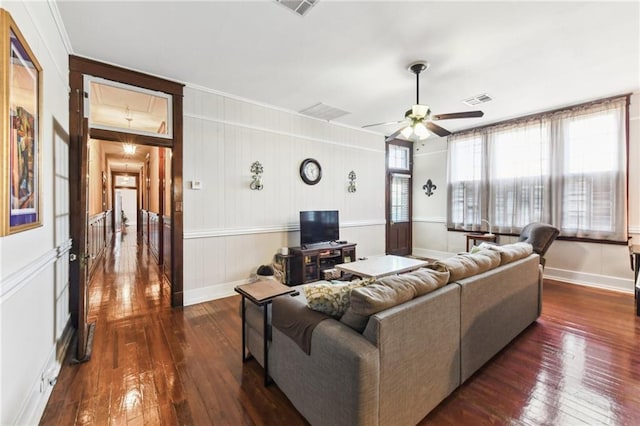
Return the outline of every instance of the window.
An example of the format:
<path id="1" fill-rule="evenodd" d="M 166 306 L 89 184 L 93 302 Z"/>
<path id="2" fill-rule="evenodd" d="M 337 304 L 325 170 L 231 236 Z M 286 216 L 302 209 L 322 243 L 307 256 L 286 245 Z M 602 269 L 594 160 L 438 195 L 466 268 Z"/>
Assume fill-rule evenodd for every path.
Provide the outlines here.
<path id="1" fill-rule="evenodd" d="M 389 144 L 388 149 L 388 169 L 405 170 L 410 170 L 410 152 L 408 147 L 401 146 Z"/>
<path id="2" fill-rule="evenodd" d="M 173 137 L 172 112 L 172 96 L 166 93 L 154 91 L 96 77 L 85 76 L 85 87 L 89 95 L 85 102 L 85 111 L 89 111 L 89 123 L 91 128 L 103 129 L 170 139 Z"/>
<path id="3" fill-rule="evenodd" d="M 410 175 L 398 174 L 393 173 L 391 177 L 390 193 L 391 199 L 391 221 L 395 223 L 409 222 L 409 202 L 410 180 Z"/>
<path id="4" fill-rule="evenodd" d="M 562 230 L 560 235 L 601 240 L 626 241 L 626 144 L 627 96 L 593 104 L 528 118 L 507 124 L 497 125 L 452 136 L 449 140 L 448 177 L 449 208 L 448 225 L 450 229 L 480 230 L 482 220 L 487 219 L 499 233 L 519 233 L 522 227 L 533 221 L 550 223 Z"/>

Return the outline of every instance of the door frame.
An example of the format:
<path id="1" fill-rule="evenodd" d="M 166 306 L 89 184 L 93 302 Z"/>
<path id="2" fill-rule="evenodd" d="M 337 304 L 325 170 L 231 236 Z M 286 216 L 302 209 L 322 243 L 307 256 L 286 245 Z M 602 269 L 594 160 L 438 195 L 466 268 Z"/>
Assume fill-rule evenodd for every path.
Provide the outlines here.
<path id="1" fill-rule="evenodd" d="M 410 250 L 409 254 L 411 254 L 413 245 L 412 242 L 412 204 L 413 192 L 412 188 L 413 176 L 413 143 L 399 139 L 395 139 L 386 142 L 385 147 L 385 215 L 386 219 L 385 230 L 385 253 L 390 254 L 390 239 L 391 211 L 390 206 L 391 196 L 390 192 L 391 188 L 391 179 L 393 174 L 406 174 L 410 176 L 409 180 L 410 184 L 408 198 L 409 196 L 409 214 L 408 225 L 409 229 L 408 238 L 408 245 Z M 395 145 L 405 147 L 409 149 L 409 170 L 389 168 L 389 145 Z"/>
<path id="2" fill-rule="evenodd" d="M 173 138 L 169 139 L 151 136 L 137 135 L 134 143 L 172 148 L 172 214 L 171 253 L 172 262 L 171 279 L 171 304 L 175 307 L 183 307 L 183 191 L 182 187 L 183 159 L 183 84 L 81 57 L 69 55 L 69 82 L 70 86 L 69 111 L 69 134 L 70 214 L 72 247 L 70 252 L 83 260 L 86 245 L 84 239 L 87 225 L 83 217 L 82 202 L 86 200 L 87 187 L 88 183 L 82 165 L 82 159 L 86 158 L 87 144 L 82 142 L 85 137 L 82 127 L 84 115 L 84 99 L 86 92 L 84 85 L 84 76 L 88 75 L 143 88 L 162 92 L 172 95 Z M 85 293 L 89 283 L 83 278 L 85 262 L 70 262 L 70 311 L 73 326 L 78 330 L 86 328 L 86 302 L 81 295 Z M 120 142 L 130 135 L 126 133 L 97 129 L 90 129 L 90 138 L 95 139 Z M 85 333 L 78 336 L 77 360 L 86 359 L 89 348 Z"/>

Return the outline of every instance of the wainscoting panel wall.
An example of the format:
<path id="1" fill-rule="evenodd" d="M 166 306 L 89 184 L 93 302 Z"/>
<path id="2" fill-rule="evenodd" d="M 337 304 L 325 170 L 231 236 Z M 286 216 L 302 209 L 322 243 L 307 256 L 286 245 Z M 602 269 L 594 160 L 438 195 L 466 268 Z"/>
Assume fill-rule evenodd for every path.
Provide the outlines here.
<path id="1" fill-rule="evenodd" d="M 152 212 L 147 212 L 148 216 L 149 232 L 149 248 L 151 253 L 158 264 L 160 264 L 161 260 L 159 256 L 160 252 L 160 236 L 162 231 L 160 223 L 160 215 L 156 213 Z"/>
<path id="2" fill-rule="evenodd" d="M 89 278 L 93 275 L 94 270 L 104 253 L 106 245 L 106 228 L 107 216 L 105 212 L 102 212 L 90 217 L 88 223 L 88 238 L 87 245 L 89 252 L 89 257 L 88 261 L 89 267 Z"/>
<path id="3" fill-rule="evenodd" d="M 334 124 L 222 94 L 200 87 L 189 86 L 185 89 L 184 152 L 184 189 L 184 275 L 185 305 L 233 294 L 233 285 L 247 281 L 261 264 L 270 263 L 279 247 L 299 245 L 298 223 L 300 210 L 340 210 L 341 238 L 358 243 L 358 256 L 384 255 L 384 188 L 385 150 L 383 137 L 371 132 Z M 299 176 L 300 163 L 307 158 L 316 158 L 322 167 L 322 179 L 316 186 L 306 185 Z M 250 190 L 251 174 L 250 165 L 259 160 L 264 169 L 262 190 Z M 348 192 L 348 173 L 355 170 L 357 191 L 353 193 Z M 201 189 L 190 189 L 193 179 L 202 182 Z"/>
<path id="4" fill-rule="evenodd" d="M 69 239 L 67 166 L 68 162 L 68 51 L 58 27 L 55 12 L 55 3 L 39 2 L 9 1 L 1 4 L 12 16 L 43 68 L 41 119 L 39 123 L 41 138 L 41 227 L 0 238 L 0 321 L 2 328 L 0 335 L 0 372 L 2 387 L 0 394 L 0 424 L 37 424 L 52 389 L 48 382 L 58 374 L 61 359 L 57 358 L 56 347 L 62 340 L 69 317 L 68 252 L 70 245 Z"/>

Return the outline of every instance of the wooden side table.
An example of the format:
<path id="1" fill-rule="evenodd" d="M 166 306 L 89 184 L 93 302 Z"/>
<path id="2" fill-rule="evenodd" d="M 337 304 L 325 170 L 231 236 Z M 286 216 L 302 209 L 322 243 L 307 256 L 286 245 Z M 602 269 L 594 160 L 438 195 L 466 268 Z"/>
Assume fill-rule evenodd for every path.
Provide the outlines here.
<path id="1" fill-rule="evenodd" d="M 466 234 L 466 251 L 469 252 L 470 250 L 470 244 L 471 240 L 475 246 L 475 242 L 478 241 L 496 242 L 498 237 L 494 234 Z"/>
<path id="2" fill-rule="evenodd" d="M 263 308 L 263 345 L 264 367 L 264 383 L 266 387 L 270 383 L 270 379 L 268 371 L 268 327 L 267 308 L 274 298 L 287 294 L 296 294 L 297 290 L 282 284 L 274 280 L 263 280 L 252 283 L 235 286 L 234 290 L 242 296 L 241 312 L 242 314 L 242 359 L 243 363 L 250 359 L 252 355 L 246 356 L 246 348 L 245 299 L 247 299 L 259 307 Z"/>

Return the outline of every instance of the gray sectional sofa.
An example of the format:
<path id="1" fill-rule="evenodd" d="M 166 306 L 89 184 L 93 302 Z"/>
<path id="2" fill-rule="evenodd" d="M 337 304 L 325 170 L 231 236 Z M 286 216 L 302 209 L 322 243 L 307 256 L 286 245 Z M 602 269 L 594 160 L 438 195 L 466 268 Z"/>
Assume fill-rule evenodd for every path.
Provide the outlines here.
<path id="1" fill-rule="evenodd" d="M 437 280 L 446 272 L 445 281 L 437 285 L 429 284 L 428 292 L 420 289 L 422 280 L 430 271 L 424 270 L 400 275 L 351 290 L 351 308 L 366 306 L 370 308 L 381 300 L 375 299 L 381 293 L 384 307 L 389 305 L 389 293 L 401 287 L 401 292 L 414 291 L 414 297 L 382 310 L 364 318 L 362 333 L 351 327 L 341 319 L 329 317 L 310 326 L 303 318 L 307 303 L 302 286 L 299 297 L 278 297 L 273 304 L 274 326 L 270 328 L 269 373 L 278 386 L 302 415 L 313 425 L 412 425 L 418 422 L 522 331 L 539 317 L 541 311 L 542 273 L 538 256 L 520 244 L 513 250 L 496 248 L 494 253 L 469 254 L 442 261 L 431 267 Z M 251 352 L 262 365 L 262 314 L 259 308 L 247 303 L 247 344 Z M 310 347 L 301 346 L 300 341 L 291 335 L 291 329 L 305 332 Z M 487 267 L 487 256 L 492 257 Z"/>

